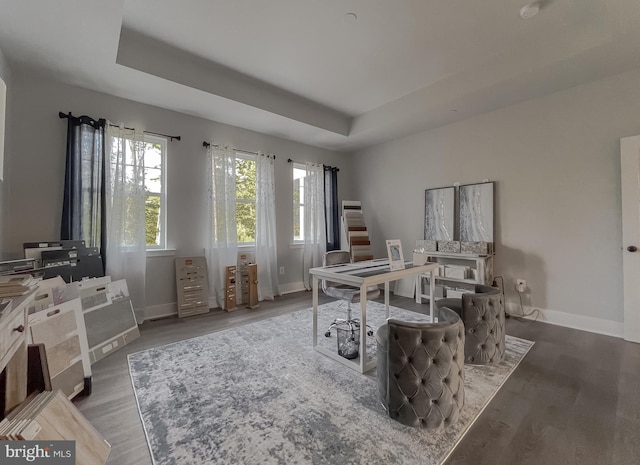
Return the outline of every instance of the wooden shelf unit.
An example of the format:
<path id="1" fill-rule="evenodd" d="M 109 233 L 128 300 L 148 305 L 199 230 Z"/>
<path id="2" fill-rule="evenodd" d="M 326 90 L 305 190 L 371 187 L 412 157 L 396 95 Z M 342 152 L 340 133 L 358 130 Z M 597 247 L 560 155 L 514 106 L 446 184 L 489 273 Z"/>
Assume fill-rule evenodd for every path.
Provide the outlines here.
<path id="1" fill-rule="evenodd" d="M 258 279 L 257 264 L 248 264 L 248 296 L 247 307 L 251 309 L 258 308 Z"/>
<path id="2" fill-rule="evenodd" d="M 227 266 L 225 274 L 225 311 L 232 311 L 237 309 L 237 274 L 237 268 L 234 264 L 234 266 Z"/>
<path id="3" fill-rule="evenodd" d="M 209 312 L 208 272 L 207 268 L 206 257 L 183 257 L 175 259 L 176 279 L 178 302 L 178 315 L 180 318 Z"/>
<path id="4" fill-rule="evenodd" d="M 351 256 L 351 261 L 354 262 L 369 260 L 373 260 L 373 255 L 370 248 L 371 244 L 367 229 L 361 209 L 361 203 L 358 201 L 343 201 L 342 206 L 342 220 L 343 236 L 342 234 L 343 248 L 347 246 Z"/>
<path id="5" fill-rule="evenodd" d="M 257 286 L 258 282 L 257 273 L 257 265 L 254 263 L 241 263 L 239 267 L 239 287 L 240 303 L 248 308 L 253 309 L 258 308 L 258 299 Z"/>

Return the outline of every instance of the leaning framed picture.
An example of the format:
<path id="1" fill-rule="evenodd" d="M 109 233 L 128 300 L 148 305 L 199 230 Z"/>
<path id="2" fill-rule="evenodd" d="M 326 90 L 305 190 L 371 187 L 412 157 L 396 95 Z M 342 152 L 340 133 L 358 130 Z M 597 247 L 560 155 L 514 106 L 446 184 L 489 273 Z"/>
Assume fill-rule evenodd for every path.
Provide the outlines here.
<path id="1" fill-rule="evenodd" d="M 387 248 L 390 269 L 391 271 L 404 269 L 405 265 L 402 251 L 401 240 L 386 240 L 386 244 Z"/>

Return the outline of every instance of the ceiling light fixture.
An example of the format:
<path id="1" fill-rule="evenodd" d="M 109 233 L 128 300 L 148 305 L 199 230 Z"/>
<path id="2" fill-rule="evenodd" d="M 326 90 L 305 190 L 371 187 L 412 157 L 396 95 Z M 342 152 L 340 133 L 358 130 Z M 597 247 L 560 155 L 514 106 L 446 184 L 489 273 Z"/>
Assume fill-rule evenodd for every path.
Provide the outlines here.
<path id="1" fill-rule="evenodd" d="M 522 7 L 520 11 L 520 15 L 522 19 L 529 19 L 538 14 L 538 13 L 540 9 L 540 4 L 539 0 L 534 2 L 530 3 Z"/>

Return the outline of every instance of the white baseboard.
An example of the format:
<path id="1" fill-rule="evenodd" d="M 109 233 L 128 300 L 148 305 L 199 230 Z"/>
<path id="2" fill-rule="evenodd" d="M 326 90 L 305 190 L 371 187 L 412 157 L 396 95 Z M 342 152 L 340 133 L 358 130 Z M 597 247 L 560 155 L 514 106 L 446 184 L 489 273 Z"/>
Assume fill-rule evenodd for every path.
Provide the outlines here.
<path id="1" fill-rule="evenodd" d="M 281 295 L 283 295 L 301 291 L 305 291 L 306 289 L 303 282 L 301 280 L 300 282 L 288 283 L 289 284 L 280 285 L 279 287 L 279 291 Z"/>
<path id="2" fill-rule="evenodd" d="M 524 306 L 524 313 L 528 315 L 525 319 L 536 320 L 536 314 L 535 310 L 539 310 L 540 313 L 537 319 L 539 321 L 570 328 L 621 338 L 623 338 L 624 330 L 623 323 L 614 321 L 576 314 L 546 309 L 540 309 L 536 307 Z M 507 309 L 513 316 L 518 316 L 520 311 L 517 305 L 507 305 Z"/>
<path id="3" fill-rule="evenodd" d="M 156 319 L 161 318 L 177 315 L 178 313 L 177 303 L 169 303 L 146 307 L 144 314 L 144 321 L 148 321 Z M 141 321 L 138 321 L 138 325 L 142 323 Z"/>

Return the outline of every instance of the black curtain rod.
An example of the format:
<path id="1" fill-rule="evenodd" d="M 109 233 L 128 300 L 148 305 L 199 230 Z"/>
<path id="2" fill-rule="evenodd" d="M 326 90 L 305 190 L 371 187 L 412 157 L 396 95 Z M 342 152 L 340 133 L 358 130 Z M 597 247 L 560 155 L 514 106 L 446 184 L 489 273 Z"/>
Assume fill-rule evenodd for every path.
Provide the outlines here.
<path id="1" fill-rule="evenodd" d="M 339 171 L 339 168 L 335 167 L 332 167 L 327 165 L 323 165 L 324 169 L 327 170 L 334 170 Z M 294 163 L 295 161 L 290 158 L 286 161 L 289 163 Z M 298 163 L 300 162 L 295 162 Z"/>
<path id="2" fill-rule="evenodd" d="M 146 134 L 156 135 L 169 138 L 171 141 L 176 140 L 180 141 L 182 136 L 173 136 L 165 134 L 148 131 L 142 131 Z M 65 114 L 59 111 L 59 117 L 62 119 L 72 117 L 74 116 L 71 113 Z M 92 121 L 96 122 L 96 120 L 87 116 L 79 118 L 87 118 Z M 119 127 L 119 125 L 108 123 L 112 127 Z M 136 130 L 133 128 L 126 127 L 123 129 L 132 130 Z M 106 121 L 103 119 L 97 120 L 97 122 Z"/>
<path id="3" fill-rule="evenodd" d="M 257 152 L 250 151 L 234 148 L 233 149 L 234 151 L 239 152 L 256 155 L 267 155 L 265 154 L 261 154 Z M 215 144 L 211 144 L 207 141 L 203 141 L 202 146 L 207 148 L 210 147 L 219 148 L 219 145 Z M 272 156 L 274 160 L 276 159 L 276 155 L 269 155 Z"/>

